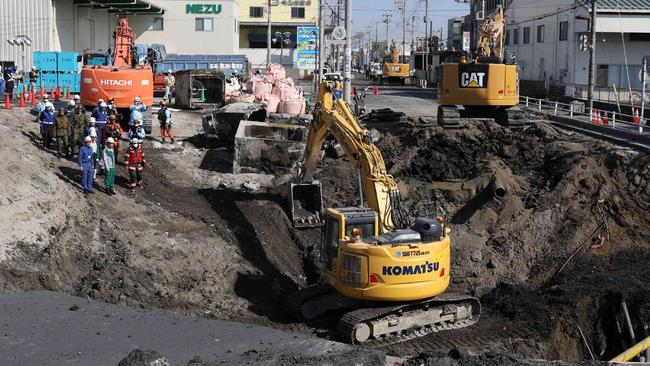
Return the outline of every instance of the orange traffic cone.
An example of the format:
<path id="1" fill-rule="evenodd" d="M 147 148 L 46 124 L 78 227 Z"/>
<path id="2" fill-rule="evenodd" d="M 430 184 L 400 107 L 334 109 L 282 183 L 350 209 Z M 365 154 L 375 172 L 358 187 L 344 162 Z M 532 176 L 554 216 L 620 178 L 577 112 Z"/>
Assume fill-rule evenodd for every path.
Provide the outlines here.
<path id="1" fill-rule="evenodd" d="M 378 86 L 374 86 L 373 89 L 373 95 L 377 96 L 378 94 L 379 96 L 379 90 Z"/>
<path id="2" fill-rule="evenodd" d="M 31 98 L 30 102 L 32 106 L 35 106 L 36 104 L 36 93 L 34 92 L 31 93 Z"/>
<path id="3" fill-rule="evenodd" d="M 53 101 L 56 97 L 55 87 L 51 87 L 50 96 L 50 97 Z"/>
<path id="4" fill-rule="evenodd" d="M 19 107 L 21 108 L 25 107 L 25 98 L 24 100 L 25 96 L 24 93 L 19 95 Z"/>
<path id="5" fill-rule="evenodd" d="M 5 104 L 5 109 L 10 109 L 12 108 L 11 103 L 10 95 L 8 94 L 4 94 L 6 95 Z"/>
<path id="6" fill-rule="evenodd" d="M 71 96 L 70 92 L 70 88 L 69 85 L 66 89 L 66 96 L 68 99 L 72 99 Z"/>
<path id="7" fill-rule="evenodd" d="M 55 99 L 56 101 L 60 100 L 61 96 L 62 96 L 60 87 L 58 85 L 56 88 L 56 92 Z"/>
<path id="8" fill-rule="evenodd" d="M 44 98 L 45 92 L 43 87 L 39 88 L 40 95 L 40 99 L 43 100 Z"/>
<path id="9" fill-rule="evenodd" d="M 641 124 L 640 123 L 640 120 L 639 113 L 638 109 L 633 108 L 633 123 L 637 125 Z"/>
<path id="10" fill-rule="evenodd" d="M 602 122 L 600 116 L 600 112 L 597 110 L 593 110 L 592 113 L 592 123 L 598 125 L 602 124 Z"/>

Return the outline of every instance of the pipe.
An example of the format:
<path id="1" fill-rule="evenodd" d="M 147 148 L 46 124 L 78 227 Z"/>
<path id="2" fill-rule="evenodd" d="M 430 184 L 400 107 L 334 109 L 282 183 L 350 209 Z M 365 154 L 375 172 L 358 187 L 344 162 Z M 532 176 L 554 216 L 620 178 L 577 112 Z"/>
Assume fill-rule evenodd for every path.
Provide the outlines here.
<path id="1" fill-rule="evenodd" d="M 506 196 L 508 192 L 507 186 L 504 183 L 499 177 L 495 175 L 491 181 L 490 184 L 490 191 L 492 195 L 492 197 L 498 198 L 502 198 Z"/>
<path id="2" fill-rule="evenodd" d="M 621 301 L 621 305 L 623 312 L 628 331 L 628 334 L 630 338 L 631 343 L 632 342 L 636 339 L 633 326 L 632 327 L 631 319 L 629 313 L 628 308 L 624 299 L 622 300 Z"/>
<path id="3" fill-rule="evenodd" d="M 617 356 L 611 359 L 610 362 L 626 362 L 638 356 L 642 352 L 650 348 L 650 337 L 648 337 L 643 340 L 625 351 Z"/>

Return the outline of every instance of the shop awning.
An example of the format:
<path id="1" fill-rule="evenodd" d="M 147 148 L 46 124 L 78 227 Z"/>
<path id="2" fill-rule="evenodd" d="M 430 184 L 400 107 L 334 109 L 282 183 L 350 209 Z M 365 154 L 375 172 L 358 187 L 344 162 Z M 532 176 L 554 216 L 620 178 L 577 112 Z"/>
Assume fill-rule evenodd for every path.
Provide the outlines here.
<path id="1" fill-rule="evenodd" d="M 80 6 L 87 6 L 92 7 L 95 9 L 101 9 L 108 10 L 109 13 L 128 14 L 132 15 L 143 14 L 165 14 L 165 9 L 159 6 L 153 4 L 149 1 L 145 0 L 74 0 L 74 4 Z"/>

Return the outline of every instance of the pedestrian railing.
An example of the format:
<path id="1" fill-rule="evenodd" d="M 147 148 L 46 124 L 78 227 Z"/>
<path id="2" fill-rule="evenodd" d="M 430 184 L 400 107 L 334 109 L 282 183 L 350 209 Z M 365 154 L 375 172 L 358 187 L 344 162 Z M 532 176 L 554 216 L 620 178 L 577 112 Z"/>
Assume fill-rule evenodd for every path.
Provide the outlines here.
<path id="1" fill-rule="evenodd" d="M 520 105 L 525 111 L 544 116 L 547 120 L 550 117 L 568 118 L 577 121 L 606 128 L 630 131 L 636 131 L 640 134 L 644 133 L 646 119 L 642 119 L 637 115 L 630 115 L 612 111 L 594 108 L 591 110 L 582 104 L 570 103 L 563 103 L 556 101 L 545 99 L 540 99 L 526 96 L 520 99 Z"/>

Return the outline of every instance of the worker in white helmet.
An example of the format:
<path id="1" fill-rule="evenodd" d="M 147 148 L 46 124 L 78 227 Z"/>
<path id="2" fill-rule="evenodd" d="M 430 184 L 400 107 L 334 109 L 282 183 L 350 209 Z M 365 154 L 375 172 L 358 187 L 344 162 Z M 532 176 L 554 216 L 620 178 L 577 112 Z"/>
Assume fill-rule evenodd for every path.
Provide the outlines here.
<path id="1" fill-rule="evenodd" d="M 166 99 L 171 105 L 172 99 L 171 101 L 173 89 L 175 85 L 175 78 L 173 74 L 172 75 L 172 70 L 168 70 L 167 74 L 165 76 L 165 92 L 164 99 Z"/>
<path id="2" fill-rule="evenodd" d="M 39 118 L 41 130 L 42 138 L 45 148 L 49 149 L 51 145 L 52 139 L 54 136 L 54 128 L 55 116 L 54 107 L 51 102 L 46 102 L 44 111 L 40 113 Z"/>
<path id="3" fill-rule="evenodd" d="M 29 87 L 31 92 L 36 91 L 36 88 L 39 77 L 39 73 L 36 67 L 37 66 L 32 66 L 31 70 L 29 73 Z"/>
<path id="4" fill-rule="evenodd" d="M 134 99 L 134 103 L 130 106 L 130 112 L 131 112 L 129 121 L 129 125 L 131 128 L 134 124 L 134 119 L 137 118 L 141 121 L 144 121 L 144 117 L 143 112 L 147 110 L 147 106 L 143 103 L 142 103 L 140 99 L 137 95 Z"/>

